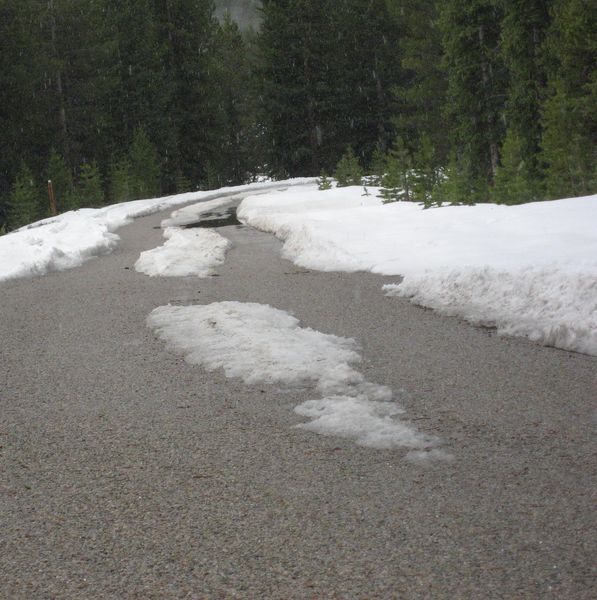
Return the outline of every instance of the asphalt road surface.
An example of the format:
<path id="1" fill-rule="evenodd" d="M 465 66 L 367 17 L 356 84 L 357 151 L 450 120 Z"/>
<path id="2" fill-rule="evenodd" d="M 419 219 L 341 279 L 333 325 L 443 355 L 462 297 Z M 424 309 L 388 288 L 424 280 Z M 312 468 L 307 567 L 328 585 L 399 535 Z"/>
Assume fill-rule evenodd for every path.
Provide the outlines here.
<path id="1" fill-rule="evenodd" d="M 150 278 L 132 269 L 141 251 L 161 245 L 160 214 L 140 219 L 119 231 L 122 241 L 116 251 L 71 271 L 0 284 L 0 599 L 167 599 L 171 598 L 440 599 L 592 599 L 597 597 L 595 508 L 597 359 L 507 338 L 382 295 L 381 285 L 397 278 L 307 271 L 279 258 L 280 244 L 269 235 L 232 225 L 218 230 L 234 243 L 217 278 Z M 144 323 L 152 308 L 169 303 L 207 303 L 223 300 L 262 302 L 293 313 L 307 327 L 356 339 L 361 346 L 366 379 L 401 391 L 399 400 L 419 430 L 440 436 L 455 460 L 420 465 L 404 460 L 405 450 L 376 450 L 292 428 L 303 420 L 292 408 L 313 395 L 310 391 L 248 385 L 188 364 L 158 341 Z"/>

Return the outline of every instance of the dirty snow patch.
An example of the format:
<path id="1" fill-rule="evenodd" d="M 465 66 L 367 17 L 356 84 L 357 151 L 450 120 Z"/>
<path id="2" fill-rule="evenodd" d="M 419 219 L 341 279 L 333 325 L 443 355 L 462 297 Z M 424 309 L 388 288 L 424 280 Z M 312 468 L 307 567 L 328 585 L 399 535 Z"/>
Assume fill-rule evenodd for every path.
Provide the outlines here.
<path id="1" fill-rule="evenodd" d="M 404 412 L 392 399 L 392 392 L 388 387 L 369 382 L 353 366 L 361 360 L 355 340 L 322 333 L 299 325 L 299 321 L 287 313 L 267 305 L 252 303 L 220 302 L 204 306 L 165 306 L 155 309 L 148 318 L 147 323 L 170 349 L 185 356 L 187 362 L 212 370 L 222 368 L 227 376 L 240 378 L 247 384 L 266 383 L 294 387 L 313 386 L 322 398 L 305 402 L 294 409 L 296 413 L 314 419 L 297 427 L 327 435 L 339 436 L 355 440 L 358 444 L 375 448 L 405 447 L 425 454 L 440 443 L 437 438 L 420 433 L 407 422 L 398 420 L 397 416 Z"/>
<path id="2" fill-rule="evenodd" d="M 150 276 L 169 276 L 174 277 L 191 276 L 206 277 L 213 274 L 215 268 L 224 263 L 226 251 L 231 244 L 228 240 L 213 230 L 209 229 L 189 229 L 169 228 L 164 231 L 164 237 L 168 240 L 161 246 L 142 253 L 135 264 L 135 269 Z"/>

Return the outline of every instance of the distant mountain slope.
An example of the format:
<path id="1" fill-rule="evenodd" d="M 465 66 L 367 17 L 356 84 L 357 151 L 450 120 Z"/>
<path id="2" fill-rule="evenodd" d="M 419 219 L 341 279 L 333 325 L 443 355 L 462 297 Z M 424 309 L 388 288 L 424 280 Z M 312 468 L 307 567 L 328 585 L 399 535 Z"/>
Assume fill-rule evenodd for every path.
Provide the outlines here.
<path id="1" fill-rule="evenodd" d="M 221 19 L 227 10 L 235 21 L 236 21 L 241 29 L 246 29 L 250 27 L 257 28 L 260 22 L 260 15 L 258 9 L 261 3 L 260 0 L 215 0 L 216 12 L 216 16 Z"/>

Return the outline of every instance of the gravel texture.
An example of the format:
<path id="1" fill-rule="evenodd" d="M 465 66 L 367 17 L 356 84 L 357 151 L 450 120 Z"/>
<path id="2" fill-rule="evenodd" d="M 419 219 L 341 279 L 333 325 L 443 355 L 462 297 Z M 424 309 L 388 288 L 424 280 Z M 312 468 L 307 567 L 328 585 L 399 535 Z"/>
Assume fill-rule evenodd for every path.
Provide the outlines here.
<path id="1" fill-rule="evenodd" d="M 370 275 L 309 272 L 279 258 L 279 243 L 268 235 L 236 226 L 218 229 L 234 243 L 217 278 L 148 278 L 132 268 L 140 253 L 163 243 L 158 225 L 164 214 L 139 219 L 119 232 L 123 240 L 116 251 L 72 271 L 0 284 L 0 598 L 5 599 L 333 598 L 475 598 L 590 599 L 597 597 L 595 508 L 597 359 L 505 338 L 383 295 L 380 287 L 397 279 Z M 287 390 L 269 386 L 247 386 L 218 372 L 207 373 L 168 351 L 144 324 L 151 309 L 169 303 L 206 303 L 224 300 L 262 302 L 293 313 L 305 326 L 358 340 L 364 361 L 359 368 L 369 381 L 391 386 L 418 429 L 442 437 L 455 460 L 421 465 L 404 460 L 405 450 L 369 450 L 339 438 L 323 437 L 291 427 L 303 420 L 291 409 L 312 396 L 311 390 Z"/>

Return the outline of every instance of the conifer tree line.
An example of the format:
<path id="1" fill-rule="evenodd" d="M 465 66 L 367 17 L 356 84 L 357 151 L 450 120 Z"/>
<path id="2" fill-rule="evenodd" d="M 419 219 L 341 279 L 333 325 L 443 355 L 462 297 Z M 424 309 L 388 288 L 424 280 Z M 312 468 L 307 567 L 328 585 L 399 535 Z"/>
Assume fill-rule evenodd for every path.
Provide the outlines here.
<path id="1" fill-rule="evenodd" d="M 597 177 L 597 94 L 596 57 L 597 5 L 589 0 L 262 0 L 262 23 L 258 32 L 241 33 L 232 21 L 216 22 L 212 0 L 0 0 L 0 232 L 48 215 L 47 180 L 52 179 L 58 211 L 245 182 L 262 173 L 277 177 L 342 172 L 345 180 L 354 183 L 357 170 L 369 173 L 383 186 L 384 201 L 415 200 L 427 203 L 488 201 L 514 203 L 595 192 Z"/>

